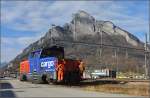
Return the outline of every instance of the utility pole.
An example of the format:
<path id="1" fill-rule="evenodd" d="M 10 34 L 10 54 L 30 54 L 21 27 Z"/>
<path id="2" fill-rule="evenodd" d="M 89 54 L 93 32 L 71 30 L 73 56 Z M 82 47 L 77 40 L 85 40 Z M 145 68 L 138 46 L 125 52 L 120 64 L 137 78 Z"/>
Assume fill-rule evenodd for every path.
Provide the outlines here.
<path id="1" fill-rule="evenodd" d="M 50 32 L 50 43 L 52 47 L 53 41 L 52 36 L 53 28 L 56 27 L 55 24 L 50 25 L 52 26 L 52 28 Z"/>
<path id="2" fill-rule="evenodd" d="M 148 50 L 147 45 L 147 33 L 145 33 L 145 72 L 146 80 L 148 78 L 148 74 L 147 61 L 147 55 L 148 51 L 146 50 Z"/>
<path id="3" fill-rule="evenodd" d="M 99 50 L 100 48 L 99 52 L 100 50 L 100 64 L 102 67 L 102 49 L 103 39 L 102 41 L 103 37 L 103 33 L 102 35 L 103 32 L 102 27 L 103 29 L 103 24 L 101 24 L 98 32 L 101 34 L 99 34 L 100 36 L 100 45 Z"/>
<path id="4" fill-rule="evenodd" d="M 125 51 L 125 61 L 124 62 L 126 63 L 124 63 L 127 67 L 128 62 L 127 64 L 129 55 L 128 51 L 128 48 L 126 48 Z M 129 74 L 129 70 L 127 70 L 128 72 Z"/>
<path id="5" fill-rule="evenodd" d="M 117 49 L 115 47 L 115 49 L 114 60 L 115 58 L 114 62 L 115 60 L 114 65 L 115 63 L 117 67 Z"/>
<path id="6" fill-rule="evenodd" d="M 98 69 L 102 67 L 100 67 L 101 65 L 101 53 L 102 55 L 101 48 L 101 42 L 102 44 L 101 37 L 102 39 L 101 32 L 101 26 L 102 25 L 96 24 L 96 19 L 95 21 L 94 19 L 95 30 L 93 31 L 97 33 L 98 40 L 98 44 L 100 44 L 100 46 L 98 46 L 97 50 L 96 59 L 98 62 L 98 66 L 99 64 Z M 96 25 L 97 25 L 98 25 L 98 29 L 96 29 Z M 100 27 L 99 28 L 99 26 L 100 26 Z M 99 39 L 100 39 L 100 40 L 99 41 Z"/>
<path id="7" fill-rule="evenodd" d="M 126 49 L 125 58 L 128 59 L 128 51 L 126 47 Z"/>
<path id="8" fill-rule="evenodd" d="M 73 18 L 73 24 L 74 22 L 73 29 L 73 41 L 76 42 L 77 40 L 76 27 L 76 14 L 72 14 Z M 74 51 L 75 54 L 74 54 L 77 58 L 77 54 L 76 54 L 78 50 L 77 47 L 78 46 L 74 44 L 74 48 L 75 46 Z"/>
<path id="9" fill-rule="evenodd" d="M 117 50 L 114 46 L 112 49 L 113 51 L 112 55 L 113 61 L 111 65 L 111 68 L 109 69 L 113 70 L 116 69 L 117 71 L 117 66 L 116 68 L 117 64 Z M 111 77 L 112 79 L 112 74 Z M 116 65 L 115 66 L 115 64 L 116 64 Z"/>
<path id="10" fill-rule="evenodd" d="M 149 32 L 149 46 L 150 44 L 150 30 Z"/>
<path id="11" fill-rule="evenodd" d="M 149 49 L 150 45 L 150 30 L 148 34 L 147 32 L 148 39 L 146 47 L 147 45 L 147 60 L 148 58 L 147 63 L 147 68 L 148 66 L 147 71 L 147 76 L 148 80 L 150 77 L 149 76 L 150 74 L 148 74 L 150 69 L 150 47 Z"/>
<path id="12" fill-rule="evenodd" d="M 73 31 L 73 38 L 75 42 L 77 40 L 76 35 L 76 18 L 74 13 L 73 15 L 72 15 L 74 20 L 73 21 L 74 25 L 72 26 L 74 26 Z"/>
<path id="13" fill-rule="evenodd" d="M 119 48 L 117 48 L 116 50 L 115 48 L 115 53 L 116 65 L 117 69 L 116 67 L 117 74 L 119 72 L 118 59 L 118 54 Z"/>

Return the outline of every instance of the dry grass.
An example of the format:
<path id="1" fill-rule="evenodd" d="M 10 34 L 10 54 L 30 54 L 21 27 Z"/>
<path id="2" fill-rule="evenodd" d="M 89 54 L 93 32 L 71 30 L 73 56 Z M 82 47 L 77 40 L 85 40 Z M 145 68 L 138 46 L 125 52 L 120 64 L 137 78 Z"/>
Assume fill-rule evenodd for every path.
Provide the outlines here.
<path id="1" fill-rule="evenodd" d="M 127 83 L 125 84 L 107 84 L 101 85 L 101 84 L 99 85 L 87 86 L 82 89 L 93 91 L 104 92 L 114 93 L 125 94 L 140 96 L 150 96 L 150 83 Z"/>

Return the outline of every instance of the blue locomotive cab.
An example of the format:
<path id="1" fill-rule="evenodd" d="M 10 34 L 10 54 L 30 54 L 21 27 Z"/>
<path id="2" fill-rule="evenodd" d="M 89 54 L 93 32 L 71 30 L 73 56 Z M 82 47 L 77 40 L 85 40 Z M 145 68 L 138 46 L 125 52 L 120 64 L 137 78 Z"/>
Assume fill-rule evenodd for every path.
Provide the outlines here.
<path id="1" fill-rule="evenodd" d="M 42 82 L 45 81 L 43 82 L 47 81 L 56 80 L 56 71 L 55 69 L 58 59 L 60 59 L 64 58 L 64 49 L 62 47 L 54 46 L 53 47 L 45 48 L 33 51 L 29 56 L 30 70 L 30 74 L 33 82 L 34 81 Z"/>

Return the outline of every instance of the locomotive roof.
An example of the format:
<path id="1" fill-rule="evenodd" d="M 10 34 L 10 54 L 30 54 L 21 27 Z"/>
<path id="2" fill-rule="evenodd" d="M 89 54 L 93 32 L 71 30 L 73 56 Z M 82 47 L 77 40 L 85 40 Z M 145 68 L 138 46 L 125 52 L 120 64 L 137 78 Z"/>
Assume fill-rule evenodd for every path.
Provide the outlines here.
<path id="1" fill-rule="evenodd" d="M 65 47 L 57 46 L 56 45 L 54 46 L 43 48 L 43 50 L 50 49 L 63 49 Z"/>
<path id="2" fill-rule="evenodd" d="M 38 52 L 43 50 L 52 49 L 58 49 L 63 50 L 64 48 L 65 47 L 58 46 L 54 45 L 56 46 L 47 47 L 39 49 L 32 51 L 33 52 Z"/>

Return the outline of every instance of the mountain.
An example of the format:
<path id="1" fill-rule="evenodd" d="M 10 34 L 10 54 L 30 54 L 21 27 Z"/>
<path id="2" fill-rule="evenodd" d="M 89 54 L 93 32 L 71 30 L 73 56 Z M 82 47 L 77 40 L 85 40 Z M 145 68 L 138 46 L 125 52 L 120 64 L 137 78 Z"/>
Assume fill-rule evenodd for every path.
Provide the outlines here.
<path id="1" fill-rule="evenodd" d="M 1 62 L 0 68 L 5 67 L 3 66 L 7 66 L 7 62 Z"/>
<path id="2" fill-rule="evenodd" d="M 116 65 L 120 71 L 132 71 L 137 72 L 136 67 L 139 71 L 139 72 L 143 73 L 144 69 L 144 55 L 143 48 L 144 50 L 144 45 L 137 37 L 115 25 L 110 21 L 97 20 L 92 16 L 86 12 L 84 11 L 78 11 L 78 12 L 74 14 L 74 17 L 70 23 L 67 23 L 63 26 L 54 26 L 51 28 L 49 30 L 44 36 L 37 41 L 31 44 L 26 48 L 25 48 L 21 54 L 20 54 L 10 62 L 13 66 L 13 70 L 17 71 L 19 64 L 21 60 L 26 59 L 30 52 L 36 49 L 47 47 L 54 45 L 60 45 L 64 47 L 65 47 L 65 54 L 66 58 L 72 58 L 83 59 L 85 63 L 86 61 L 86 66 L 92 68 L 92 69 L 101 67 L 105 67 L 107 66 L 109 68 L 116 69 Z M 102 49 L 102 56 L 99 55 L 100 51 L 100 44 L 99 46 L 97 45 L 102 43 L 103 44 Z M 114 59 L 115 51 L 117 51 L 118 62 L 116 62 L 116 61 L 115 57 Z M 70 43 L 74 41 L 76 41 L 76 43 Z M 64 41 L 58 41 L 60 40 L 66 40 Z M 130 47 L 131 48 L 126 48 L 126 47 Z M 102 41 L 101 43 L 101 39 L 102 37 Z M 73 33 L 76 32 L 75 34 Z"/>
<path id="3" fill-rule="evenodd" d="M 3 73 L 7 67 L 7 64 L 9 63 L 5 62 L 1 62 L 0 67 L 0 75 L 1 77 Z"/>

